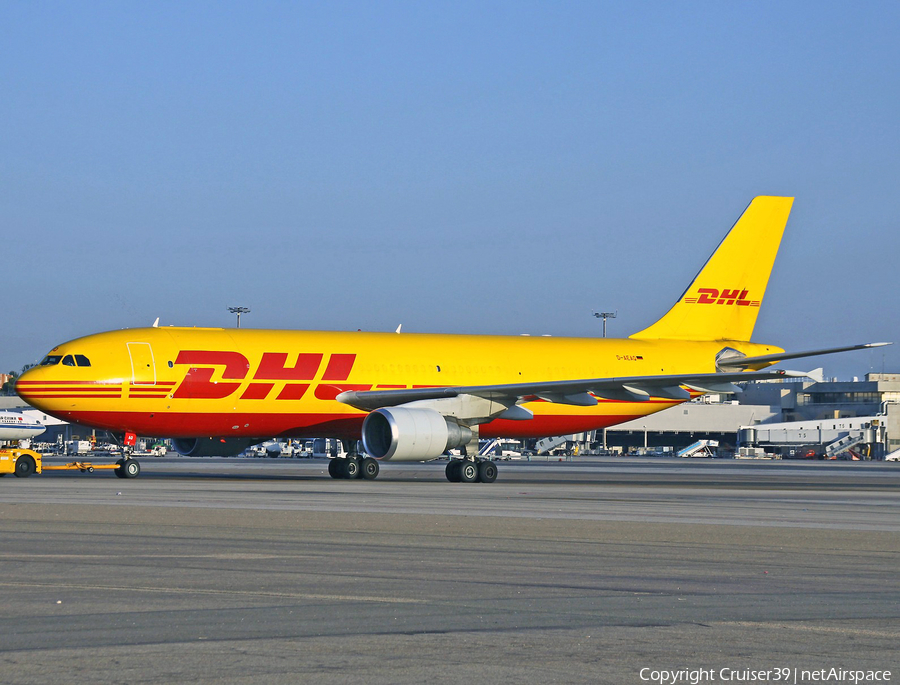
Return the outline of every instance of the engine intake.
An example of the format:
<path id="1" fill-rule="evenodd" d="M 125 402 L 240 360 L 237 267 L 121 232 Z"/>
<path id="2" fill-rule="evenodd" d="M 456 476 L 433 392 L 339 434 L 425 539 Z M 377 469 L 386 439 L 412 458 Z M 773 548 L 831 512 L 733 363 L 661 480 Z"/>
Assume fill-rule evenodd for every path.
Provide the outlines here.
<path id="1" fill-rule="evenodd" d="M 378 459 L 386 461 L 425 461 L 439 457 L 447 450 L 462 447 L 472 439 L 472 431 L 432 409 L 413 409 L 401 407 L 377 409 L 368 415 L 363 423 L 362 438 L 366 453 Z"/>
<path id="2" fill-rule="evenodd" d="M 217 438 L 178 438 L 173 440 L 173 447 L 180 455 L 193 457 L 198 456 L 234 456 L 242 452 L 251 445 L 261 441 L 257 439 Z"/>

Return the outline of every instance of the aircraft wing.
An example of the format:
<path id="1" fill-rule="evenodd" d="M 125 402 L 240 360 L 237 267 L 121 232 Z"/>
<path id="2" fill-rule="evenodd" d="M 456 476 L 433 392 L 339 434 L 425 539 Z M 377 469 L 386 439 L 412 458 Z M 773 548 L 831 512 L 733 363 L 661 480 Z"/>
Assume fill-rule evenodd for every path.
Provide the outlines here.
<path id="1" fill-rule="evenodd" d="M 362 410 L 371 411 L 384 407 L 391 407 L 413 402 L 470 396 L 485 399 L 508 408 L 526 402 L 540 400 L 578 406 L 595 406 L 598 402 L 597 398 L 635 402 L 645 401 L 655 397 L 682 401 L 691 398 L 688 389 L 703 392 L 735 393 L 741 390 L 733 383 L 745 381 L 781 379 L 788 377 L 806 377 L 806 373 L 776 370 L 772 371 L 643 376 L 489 385 L 376 390 L 372 391 L 346 391 L 336 395 L 338 401 Z"/>

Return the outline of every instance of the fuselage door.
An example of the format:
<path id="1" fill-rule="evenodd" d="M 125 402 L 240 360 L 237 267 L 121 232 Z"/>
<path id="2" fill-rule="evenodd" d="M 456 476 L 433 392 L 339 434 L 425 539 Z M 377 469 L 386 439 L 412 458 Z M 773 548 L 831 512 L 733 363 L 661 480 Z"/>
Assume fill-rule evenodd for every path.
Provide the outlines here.
<path id="1" fill-rule="evenodd" d="M 142 385 L 144 386 L 156 384 L 156 373 L 152 350 L 150 344 L 145 342 L 130 342 L 126 343 L 131 361 L 132 371 L 133 376 L 132 381 L 132 385 Z"/>

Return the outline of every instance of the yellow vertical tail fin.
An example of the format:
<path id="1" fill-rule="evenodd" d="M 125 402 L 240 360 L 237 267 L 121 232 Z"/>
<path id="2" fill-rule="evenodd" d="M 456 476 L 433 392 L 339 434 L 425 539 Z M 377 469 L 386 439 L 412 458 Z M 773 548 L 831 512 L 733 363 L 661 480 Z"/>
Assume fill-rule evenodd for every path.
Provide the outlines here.
<path id="1" fill-rule="evenodd" d="M 759 196 L 753 200 L 675 305 L 655 324 L 629 337 L 636 339 L 717 340 L 749 341 L 753 330 L 794 198 L 785 197 Z"/>

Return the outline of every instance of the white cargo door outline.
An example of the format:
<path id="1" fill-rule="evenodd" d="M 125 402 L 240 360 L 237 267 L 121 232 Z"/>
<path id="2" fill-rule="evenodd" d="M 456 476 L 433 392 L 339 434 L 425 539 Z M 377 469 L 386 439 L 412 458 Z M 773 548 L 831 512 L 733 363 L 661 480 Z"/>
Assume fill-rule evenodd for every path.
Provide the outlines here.
<path id="1" fill-rule="evenodd" d="M 131 361 L 132 371 L 132 384 L 144 386 L 156 384 L 156 375 L 155 366 L 152 349 L 149 343 L 143 342 L 130 342 L 126 344 Z"/>

